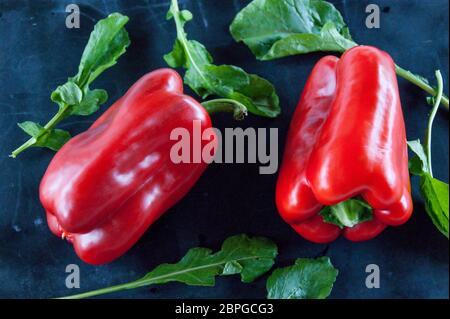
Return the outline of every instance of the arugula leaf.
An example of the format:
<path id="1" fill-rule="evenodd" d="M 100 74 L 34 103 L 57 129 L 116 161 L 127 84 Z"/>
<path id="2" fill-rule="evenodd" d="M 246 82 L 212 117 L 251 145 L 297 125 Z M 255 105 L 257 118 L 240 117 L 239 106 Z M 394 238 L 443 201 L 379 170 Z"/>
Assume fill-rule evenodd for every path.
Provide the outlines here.
<path id="1" fill-rule="evenodd" d="M 83 97 L 83 93 L 79 86 L 73 82 L 66 82 L 64 85 L 58 86 L 56 90 L 52 92 L 51 96 L 51 100 L 56 103 L 62 108 L 65 104 L 72 105 L 78 104 L 82 101 Z"/>
<path id="2" fill-rule="evenodd" d="M 420 140 L 415 140 L 413 141 L 408 141 L 408 146 L 416 155 L 409 160 L 409 167 L 411 174 L 420 176 L 420 192 L 425 201 L 425 210 L 438 230 L 448 238 L 449 238 L 449 185 L 432 177 L 428 164 L 428 159 L 424 148 L 420 142 Z"/>
<path id="3" fill-rule="evenodd" d="M 91 84 L 97 77 L 107 69 L 115 65 L 120 56 L 124 54 L 130 42 L 128 34 L 124 27 L 130 19 L 119 13 L 114 13 L 109 15 L 106 19 L 101 20 L 96 24 L 88 42 L 82 55 L 77 75 L 72 80 L 77 83 L 80 87 Z"/>
<path id="4" fill-rule="evenodd" d="M 352 227 L 356 225 L 373 219 L 372 208 L 365 201 L 357 199 L 351 199 L 332 206 L 327 206 L 322 209 L 320 213 L 322 216 L 325 222 L 337 225 L 341 228 L 348 227 Z"/>
<path id="5" fill-rule="evenodd" d="M 215 286 L 215 276 L 222 275 L 240 274 L 242 281 L 247 283 L 252 281 L 269 270 L 273 266 L 277 251 L 276 246 L 270 241 L 264 238 L 259 238 L 251 239 L 245 235 L 241 235 L 228 238 L 223 244 L 222 249 L 213 255 L 211 249 L 201 248 L 193 248 L 183 257 L 179 263 L 173 264 L 164 264 L 159 266 L 144 277 L 144 280 L 151 280 L 152 284 L 160 284 L 175 281 L 190 285 L 211 286 Z"/>
<path id="6" fill-rule="evenodd" d="M 320 0 L 255 0 L 238 13 L 230 27 L 230 31 L 234 39 L 238 42 L 243 41 L 259 60 L 269 60 L 286 56 L 321 51 L 328 51 L 343 52 L 357 44 L 352 39 L 348 29 L 339 11 L 330 3 Z"/>
<path id="7" fill-rule="evenodd" d="M 192 248 L 187 253 L 178 263 L 172 264 L 163 264 L 157 267 L 142 278 L 132 282 L 67 297 L 68 299 L 83 298 L 156 284 L 162 284 L 170 282 L 178 282 L 195 286 L 214 286 L 215 282 L 215 277 L 219 275 L 230 275 L 239 274 L 241 278 L 242 282 L 248 283 L 253 281 L 271 269 L 274 263 L 274 260 L 277 255 L 277 247 L 273 242 L 266 238 L 262 237 L 255 237 L 251 238 L 246 235 L 236 235 L 225 240 L 220 251 L 213 253 L 210 249 L 204 248 Z"/>
<path id="8" fill-rule="evenodd" d="M 54 129 L 59 123 L 70 115 L 77 115 L 86 116 L 95 112 L 99 109 L 100 105 L 105 103 L 108 97 L 106 90 L 97 89 L 91 90 L 89 86 L 97 77 L 107 69 L 116 64 L 120 56 L 124 54 L 130 42 L 127 32 L 124 27 L 129 18 L 118 13 L 113 13 L 106 18 L 101 20 L 96 24 L 82 55 L 77 74 L 73 77 L 69 78 L 66 83 L 57 87 L 51 94 L 51 100 L 59 105 L 59 110 L 51 120 L 44 126 L 31 122 L 25 122 L 19 125 L 26 133 L 32 136 L 29 140 L 12 152 L 11 157 L 15 157 L 22 152 L 30 147 L 46 147 L 56 151 L 66 142 L 70 139 L 70 134 L 66 131 Z M 29 133 L 33 130 L 33 135 Z"/>
<path id="9" fill-rule="evenodd" d="M 426 153 L 424 148 L 421 143 L 419 139 L 411 141 L 408 141 L 407 144 L 411 151 L 415 154 L 409 161 L 409 168 L 410 172 L 414 175 L 421 176 L 425 173 L 429 173 L 430 171 L 428 165 L 428 161 Z"/>
<path id="10" fill-rule="evenodd" d="M 187 39 L 187 35 L 184 29 L 185 24 L 192 19 L 192 15 L 189 11 L 185 10 L 180 11 L 176 0 L 172 0 L 171 6 L 167 15 L 167 19 L 174 19 L 177 30 L 177 36 L 172 51 L 164 56 L 166 63 L 173 68 L 177 68 L 181 67 L 186 69 L 184 80 L 187 85 L 197 94 L 204 99 L 211 95 L 222 97 L 227 99 L 232 103 L 234 101 L 246 107 L 248 111 L 256 115 L 273 118 L 277 116 L 280 112 L 279 98 L 276 93 L 274 86 L 266 80 L 256 75 L 246 73 L 242 68 L 230 65 L 214 65 L 212 56 L 202 44 L 196 41 Z"/>
<path id="11" fill-rule="evenodd" d="M 432 177 L 429 173 L 425 173 L 421 176 L 420 183 L 420 190 L 422 195 L 425 200 L 425 208 L 432 221 L 438 230 L 448 238 L 449 238 L 449 185 Z"/>
<path id="12" fill-rule="evenodd" d="M 303 258 L 297 259 L 294 265 L 288 267 L 276 269 L 267 280 L 266 286 L 268 299 L 324 299 L 328 297 L 332 289 L 338 274 L 338 270 L 333 266 L 328 256 L 315 259 L 311 259 Z"/>
<path id="13" fill-rule="evenodd" d="M 94 90 L 86 89 L 83 95 L 83 99 L 78 103 L 73 105 L 71 109 L 71 115 L 75 115 L 86 116 L 95 113 L 99 109 L 100 105 L 105 104 L 108 98 L 108 95 L 106 91 L 102 89 L 96 89 Z"/>
<path id="14" fill-rule="evenodd" d="M 420 140 L 408 141 L 408 146 L 415 155 L 409 160 L 409 169 L 412 175 L 420 176 L 420 192 L 425 201 L 425 210 L 438 230 L 449 239 L 449 185 L 433 177 L 431 150 L 431 142 L 433 122 L 440 103 L 443 96 L 443 79 L 440 71 L 436 71 L 437 85 L 437 95 L 432 99 L 434 104 L 428 121 L 428 125 L 425 138 L 426 142 L 425 147 L 421 144 Z"/>
<path id="15" fill-rule="evenodd" d="M 298 34 L 287 37 L 275 42 L 268 52 L 260 59 L 263 60 L 268 60 L 298 54 L 303 54 L 321 51 L 326 52 L 344 52 L 357 44 L 343 37 L 332 22 L 327 22 L 318 34 Z"/>
<path id="16" fill-rule="evenodd" d="M 320 51 L 324 51 L 341 53 L 358 44 L 353 41 L 349 31 L 339 11 L 329 2 L 322 0 L 254 0 L 238 13 L 230 26 L 230 31 L 234 39 L 238 42 L 243 41 L 259 60 L 270 60 L 296 54 L 302 54 Z M 438 93 L 436 88 L 431 86 L 426 78 L 406 70 L 395 64 L 396 74 L 434 96 Z M 449 100 L 447 96 L 443 95 L 441 102 L 448 111 L 449 108 Z"/>
<path id="17" fill-rule="evenodd" d="M 60 149 L 71 137 L 70 133 L 64 130 L 56 129 L 49 131 L 45 131 L 44 127 L 43 127 L 37 123 L 30 121 L 26 121 L 18 124 L 18 126 L 25 132 L 33 138 L 37 140 L 36 141 L 33 146 L 42 147 L 46 147 L 52 150 L 56 151 Z"/>

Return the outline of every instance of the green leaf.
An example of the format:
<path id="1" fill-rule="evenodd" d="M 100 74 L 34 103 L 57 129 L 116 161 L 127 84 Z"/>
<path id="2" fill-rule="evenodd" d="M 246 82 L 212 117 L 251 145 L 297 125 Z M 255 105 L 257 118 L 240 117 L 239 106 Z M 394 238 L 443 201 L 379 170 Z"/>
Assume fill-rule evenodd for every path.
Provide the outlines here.
<path id="1" fill-rule="evenodd" d="M 329 21 L 323 28 L 319 34 L 298 34 L 292 35 L 275 42 L 268 52 L 260 59 L 265 60 L 269 60 L 299 54 L 303 54 L 321 51 L 324 52 L 344 52 L 357 44 L 352 41 L 348 40 L 339 33 L 333 23 Z"/>
<path id="2" fill-rule="evenodd" d="M 180 15 L 182 19 L 183 22 L 185 23 L 192 20 L 193 18 L 193 16 L 191 12 L 187 10 L 182 10 Z"/>
<path id="3" fill-rule="evenodd" d="M 449 239 L 449 185 L 441 181 L 434 178 L 428 173 L 424 173 L 421 177 L 420 182 L 420 190 L 425 201 L 425 207 L 427 212 L 437 229 Z"/>
<path id="4" fill-rule="evenodd" d="M 153 284 L 160 284 L 175 281 L 184 283 L 189 285 L 212 286 L 215 284 L 215 276 L 219 275 L 240 274 L 242 282 L 251 282 L 266 272 L 273 266 L 274 260 L 277 254 L 277 249 L 275 244 L 269 240 L 264 238 L 249 238 L 246 234 L 227 238 L 219 252 L 212 254 L 211 250 L 203 248 L 192 248 L 177 264 L 164 264 L 159 266 L 154 270 L 146 275 L 142 280 L 149 281 Z"/>
<path id="5" fill-rule="evenodd" d="M 176 38 L 173 48 L 171 52 L 167 54 L 163 57 L 166 63 L 172 68 L 187 67 L 186 55 L 185 54 L 182 43 L 177 39 Z"/>
<path id="6" fill-rule="evenodd" d="M 124 54 L 130 42 L 127 32 L 124 27 L 129 18 L 118 13 L 113 13 L 106 18 L 101 20 L 96 24 L 82 55 L 77 75 L 68 79 L 66 83 L 57 87 L 51 94 L 51 100 L 59 105 L 59 110 L 47 124 L 45 128 L 41 127 L 38 129 L 36 125 L 26 124 L 21 123 L 20 125 L 23 129 L 36 131 L 40 132 L 38 138 L 30 139 L 13 151 L 10 157 L 15 157 L 22 152 L 30 147 L 47 147 L 57 151 L 70 137 L 70 134 L 66 131 L 54 129 L 58 124 L 70 115 L 78 115 L 87 116 L 97 111 L 101 105 L 105 103 L 108 97 L 106 90 L 96 89 L 92 90 L 88 87 L 99 75 L 107 69 L 116 64 L 119 57 Z"/>
<path id="7" fill-rule="evenodd" d="M 210 54 L 207 52 L 205 47 L 200 43 L 196 41 L 188 41 L 186 48 L 189 48 L 184 53 L 189 52 L 189 56 L 186 56 L 186 63 L 183 67 L 187 69 L 184 78 L 185 83 L 193 89 L 197 94 L 203 98 L 205 98 L 209 95 L 214 93 L 207 69 L 206 68 L 212 64 L 210 64 L 213 60 Z"/>
<path id="8" fill-rule="evenodd" d="M 210 64 L 204 66 L 204 71 L 208 81 L 208 86 L 215 88 L 218 95 L 225 96 L 229 96 L 235 92 L 241 90 L 250 84 L 250 75 L 248 74 L 242 69 L 238 67 L 230 65 L 222 65 L 218 66 Z"/>
<path id="9" fill-rule="evenodd" d="M 209 286 L 214 286 L 215 282 L 215 277 L 220 271 L 220 265 L 217 265 L 209 260 L 212 253 L 212 250 L 204 248 L 192 248 L 187 253 L 177 264 L 163 264 L 147 274 L 142 280 L 149 281 L 153 284 L 162 284 L 175 281 L 184 283 L 188 285 Z M 203 261 L 208 260 L 206 263 Z"/>
<path id="10" fill-rule="evenodd" d="M 210 249 L 204 248 L 192 248 L 187 253 L 179 262 L 172 264 L 164 264 L 160 265 L 140 279 L 132 282 L 92 291 L 68 297 L 69 299 L 90 297 L 123 290 L 132 289 L 155 284 L 162 284 L 170 282 L 178 282 L 195 286 L 214 286 L 216 276 L 239 274 L 242 282 L 248 283 L 253 281 L 270 270 L 273 265 L 278 252 L 277 247 L 271 240 L 263 237 L 249 237 L 246 235 L 238 235 L 227 238 L 224 242 L 220 251 L 213 253 Z"/>
<path id="11" fill-rule="evenodd" d="M 421 140 L 412 140 L 414 141 L 409 141 L 407 142 L 408 146 L 415 155 L 409 159 L 409 167 L 410 173 L 414 175 L 421 176 L 426 173 L 429 173 L 428 163 L 426 154 L 423 146 L 420 141 Z"/>
<path id="12" fill-rule="evenodd" d="M 350 199 L 336 205 L 324 207 L 320 212 L 325 222 L 337 225 L 341 228 L 348 227 L 352 227 L 356 225 L 373 219 L 372 207 L 362 200 L 356 199 Z"/>
<path id="13" fill-rule="evenodd" d="M 183 28 L 186 22 L 192 19 L 192 14 L 188 11 L 184 10 L 180 12 L 177 1 L 173 0 L 167 17 L 175 19 L 175 23 L 177 28 L 177 36 L 172 51 L 164 56 L 166 63 L 173 68 L 182 67 L 186 69 L 184 81 L 194 92 L 203 98 L 206 98 L 211 95 L 235 100 L 247 107 L 248 111 L 259 116 L 272 117 L 276 117 L 280 112 L 279 100 L 274 87 L 270 82 L 256 75 L 246 73 L 243 69 L 230 65 L 222 65 L 218 66 L 213 64 L 213 59 L 203 44 L 196 41 L 187 39 L 187 35 Z"/>
<path id="14" fill-rule="evenodd" d="M 232 275 L 241 273 L 243 269 L 242 265 L 239 262 L 235 261 L 231 261 L 226 263 L 223 270 L 222 275 Z"/>
<path id="15" fill-rule="evenodd" d="M 276 269 L 267 280 L 266 286 L 268 299 L 324 299 L 328 297 L 331 292 L 334 283 L 338 274 L 338 270 L 334 268 L 328 256 L 315 259 L 307 259 L 305 258 L 297 259 L 294 265 L 288 267 Z"/>
<path id="16" fill-rule="evenodd" d="M 409 160 L 409 169 L 412 174 L 420 176 L 420 191 L 425 202 L 425 208 L 432 221 L 438 230 L 449 239 L 449 185 L 443 182 L 433 178 L 431 155 L 431 141 L 433 121 L 443 96 L 443 80 L 440 71 L 436 71 L 436 76 L 438 85 L 436 90 L 437 94 L 432 98 L 433 106 L 429 119 L 425 139 L 427 143 L 425 148 L 420 142 L 420 140 L 408 141 L 408 146 L 415 155 Z M 413 74 L 398 67 L 396 68 L 401 70 L 402 74 L 410 75 Z"/>
<path id="17" fill-rule="evenodd" d="M 32 137 L 36 138 L 42 131 L 43 129 L 43 127 L 37 123 L 30 121 L 26 121 L 24 122 L 16 124 L 26 133 Z"/>
<path id="18" fill-rule="evenodd" d="M 128 34 L 124 27 L 130 18 L 119 13 L 113 13 L 106 18 L 101 20 L 96 24 L 82 55 L 77 75 L 74 77 L 74 81 L 81 87 L 91 84 L 102 72 L 116 64 L 120 56 L 124 54 L 130 43 Z"/>
<path id="19" fill-rule="evenodd" d="M 108 99 L 108 95 L 106 91 L 101 89 L 91 90 L 87 88 L 82 101 L 78 104 L 73 105 L 71 112 L 72 115 L 77 115 L 86 116 L 95 113 L 99 109 L 100 105 L 104 104 Z"/>
<path id="20" fill-rule="evenodd" d="M 231 97 L 245 105 L 249 112 L 258 115 L 272 117 L 276 117 L 280 113 L 280 109 L 274 106 L 279 104 L 279 98 L 273 86 L 270 82 L 256 75 L 249 75 L 249 83 L 230 95 Z"/>
<path id="21" fill-rule="evenodd" d="M 56 103 L 61 107 L 65 105 L 73 105 L 77 104 L 81 102 L 83 97 L 83 93 L 76 83 L 70 81 L 61 86 L 58 86 L 56 90 L 52 92 L 51 96 L 51 100 Z"/>
<path id="22" fill-rule="evenodd" d="M 64 130 L 58 129 L 53 129 L 47 133 L 45 141 L 41 141 L 41 142 L 36 144 L 36 146 L 45 147 L 46 147 L 54 151 L 58 151 L 63 145 L 69 141 L 71 137 L 70 133 Z"/>
<path id="23" fill-rule="evenodd" d="M 342 52 L 358 44 L 352 40 L 348 28 L 338 10 L 330 3 L 320 0 L 254 0 L 237 14 L 230 27 L 230 32 L 235 40 L 244 42 L 259 60 L 269 60 L 291 55 L 322 51 L 329 51 Z"/>
<path id="24" fill-rule="evenodd" d="M 29 121 L 25 121 L 27 122 L 18 123 L 19 127 L 34 139 L 31 146 L 36 147 L 45 147 L 50 149 L 54 151 L 58 151 L 71 137 L 69 132 L 59 129 L 47 130 L 43 127 L 37 123 Z"/>

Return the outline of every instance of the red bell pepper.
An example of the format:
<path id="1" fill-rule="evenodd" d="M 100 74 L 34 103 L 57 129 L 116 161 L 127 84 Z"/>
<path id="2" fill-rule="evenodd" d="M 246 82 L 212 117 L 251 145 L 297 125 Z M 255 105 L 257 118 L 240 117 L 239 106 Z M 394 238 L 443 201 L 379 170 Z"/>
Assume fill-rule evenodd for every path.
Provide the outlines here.
<path id="1" fill-rule="evenodd" d="M 173 163 L 170 158 L 170 150 L 174 143 L 170 138 L 171 131 L 175 128 L 184 128 L 193 135 L 193 120 L 199 121 L 202 133 L 211 126 L 210 116 L 200 104 L 192 98 L 183 94 L 183 81 L 175 71 L 168 69 L 161 69 L 145 75 L 132 86 L 127 93 L 106 111 L 87 131 L 71 139 L 55 156 L 51 162 L 40 185 L 40 199 L 47 213 L 48 226 L 55 235 L 65 238 L 72 243 L 78 256 L 84 261 L 91 264 L 101 264 L 109 262 L 120 256 L 136 243 L 149 226 L 188 192 L 208 165 L 204 162 L 194 163 Z M 202 147 L 210 142 L 216 143 L 215 136 L 211 135 L 209 140 L 202 140 Z"/>
<path id="2" fill-rule="evenodd" d="M 388 226 L 396 226 L 405 223 L 411 216 L 412 206 L 405 127 L 400 101 L 394 63 L 389 55 L 373 47 L 360 46 L 349 50 L 340 59 L 330 56 L 325 57 L 317 63 L 305 87 L 291 124 L 276 190 L 276 203 L 281 217 L 295 229 L 304 238 L 317 243 L 326 243 L 334 240 L 341 234 L 351 241 L 364 241 L 375 237 Z M 320 212 L 324 207 L 338 204 L 359 196 L 372 208 L 372 219 L 360 223 L 352 227 L 341 227 L 325 221 Z"/>

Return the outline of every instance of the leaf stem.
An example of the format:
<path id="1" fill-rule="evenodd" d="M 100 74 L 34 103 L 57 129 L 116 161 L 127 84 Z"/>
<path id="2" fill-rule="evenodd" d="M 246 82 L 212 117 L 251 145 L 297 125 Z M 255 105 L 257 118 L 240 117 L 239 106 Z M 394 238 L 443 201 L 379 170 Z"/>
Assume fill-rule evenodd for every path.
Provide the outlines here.
<path id="1" fill-rule="evenodd" d="M 227 99 L 223 98 L 224 99 L 216 99 L 208 101 L 203 102 L 202 105 L 207 111 L 210 115 L 216 113 L 220 112 L 224 112 L 233 113 L 233 117 L 237 120 L 243 120 L 248 114 L 247 108 L 241 103 L 235 100 L 231 99 Z"/>
<path id="2" fill-rule="evenodd" d="M 180 274 L 187 273 L 195 271 L 202 269 L 212 268 L 223 265 L 230 261 L 225 260 L 220 262 L 203 265 L 195 267 L 188 268 L 183 270 L 157 276 L 152 278 L 148 278 L 144 277 L 135 281 L 127 283 L 99 289 L 65 297 L 57 298 L 58 299 L 81 299 L 120 291 L 138 288 L 155 284 L 160 283 L 161 279 L 166 279 Z M 264 258 L 264 256 L 255 255 L 247 257 L 237 258 L 233 261 L 239 262 L 242 261 L 255 259 Z"/>
<path id="3" fill-rule="evenodd" d="M 14 150 L 8 157 L 15 158 L 21 153 L 30 147 L 31 147 L 37 142 L 37 138 L 33 137 L 31 137 L 24 143 Z"/>
<path id="4" fill-rule="evenodd" d="M 44 127 L 45 131 L 47 131 L 47 132 L 55 128 L 57 124 L 63 120 L 69 112 L 70 108 L 70 106 L 66 104 L 64 104 L 58 111 L 49 121 Z"/>
<path id="5" fill-rule="evenodd" d="M 36 136 L 29 139 L 24 143 L 13 151 L 9 156 L 13 158 L 15 158 L 21 153 L 30 147 L 32 147 L 39 139 L 39 138 L 48 133 L 56 127 L 56 125 L 62 121 L 70 110 L 70 106 L 66 104 L 58 110 L 58 111 L 49 121 L 44 127 L 44 129 Z"/>
<path id="6" fill-rule="evenodd" d="M 427 157 L 429 170 L 431 177 L 433 177 L 431 148 L 432 130 L 433 122 L 435 118 L 437 112 L 442 99 L 443 99 L 443 80 L 441 72 L 438 69 L 435 73 L 437 81 L 437 94 L 435 98 L 435 102 L 428 120 L 428 124 L 426 136 L 426 149 L 425 149 Z"/>
<path id="7" fill-rule="evenodd" d="M 395 67 L 397 75 L 403 78 L 412 83 L 433 96 L 437 96 L 438 93 L 435 88 L 434 88 L 427 83 L 418 76 L 409 71 L 406 70 L 397 65 L 395 65 Z M 448 111 L 449 109 L 449 101 L 448 97 L 442 94 L 442 97 L 441 102 Z"/>
<path id="8" fill-rule="evenodd" d="M 58 299 L 80 299 L 97 296 L 111 293 L 126 290 L 133 289 L 139 287 L 137 284 L 141 281 L 139 279 L 138 281 L 122 284 L 90 291 L 83 293 L 78 294 L 65 297 L 57 298 Z M 149 285 L 152 283 L 146 283 Z"/>

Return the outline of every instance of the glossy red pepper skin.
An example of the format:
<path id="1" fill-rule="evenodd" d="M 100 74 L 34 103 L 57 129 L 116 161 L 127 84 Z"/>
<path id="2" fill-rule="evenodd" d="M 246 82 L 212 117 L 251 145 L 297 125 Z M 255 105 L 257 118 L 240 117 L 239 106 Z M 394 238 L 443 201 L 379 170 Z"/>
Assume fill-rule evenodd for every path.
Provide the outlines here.
<path id="1" fill-rule="evenodd" d="M 276 201 L 280 216 L 305 238 L 315 243 L 327 243 L 335 240 L 341 234 L 351 241 L 362 241 L 374 238 L 388 226 L 395 226 L 403 224 L 410 218 L 412 211 L 405 126 L 400 101 L 394 63 L 388 54 L 373 47 L 361 46 L 348 50 L 340 59 L 330 56 L 325 57 L 316 64 L 306 85 L 292 120 L 276 190 Z M 319 213 L 324 205 L 334 205 L 360 195 L 373 209 L 373 219 L 350 228 L 341 229 L 336 225 L 325 223 Z"/>
<path id="2" fill-rule="evenodd" d="M 87 131 L 71 139 L 53 158 L 41 182 L 40 189 L 40 199 L 47 213 L 48 224 L 52 232 L 59 237 L 64 237 L 72 243 L 78 256 L 84 261 L 91 264 L 104 264 L 112 261 L 120 256 L 133 246 L 152 223 L 177 202 L 190 190 L 207 166 L 206 162 L 196 163 L 173 163 L 170 158 L 170 150 L 175 142 L 170 140 L 171 131 L 175 128 L 184 128 L 193 135 L 193 120 L 199 121 L 202 133 L 211 126 L 211 120 L 207 112 L 197 101 L 183 94 L 183 83 L 181 78 L 175 71 L 168 69 L 161 69 L 145 75 L 132 86 L 127 93 L 106 111 Z M 202 147 L 211 141 L 215 143 L 215 137 L 210 135 L 210 140 L 202 140 Z"/>

